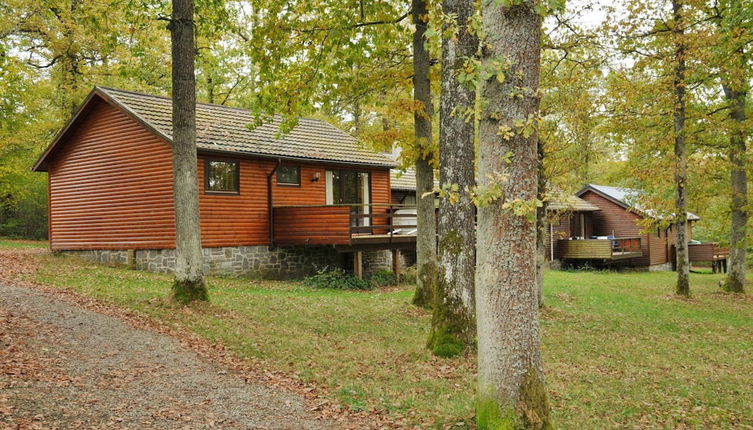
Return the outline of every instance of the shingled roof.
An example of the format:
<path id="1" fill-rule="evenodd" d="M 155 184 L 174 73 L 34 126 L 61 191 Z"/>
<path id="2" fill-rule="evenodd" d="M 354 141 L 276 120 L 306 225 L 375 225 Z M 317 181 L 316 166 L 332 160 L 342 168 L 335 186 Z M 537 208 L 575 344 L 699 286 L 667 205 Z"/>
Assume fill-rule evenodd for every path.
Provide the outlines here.
<path id="1" fill-rule="evenodd" d="M 659 219 L 663 218 L 652 209 L 641 206 L 639 202 L 639 197 L 643 192 L 638 189 L 617 187 L 592 184 L 586 184 L 576 195 L 580 197 L 588 191 L 594 192 L 625 208 L 654 219 Z M 687 212 L 687 220 L 694 221 L 700 220 L 700 217 L 690 212 Z"/>
<path id="2" fill-rule="evenodd" d="M 199 150 L 244 154 L 277 158 L 333 162 L 384 167 L 392 167 L 396 164 L 387 156 L 361 148 L 356 139 L 331 124 L 315 119 L 300 119 L 298 125 L 289 133 L 277 139 L 281 117 L 275 117 L 272 121 L 252 130 L 248 126 L 254 120 L 247 109 L 199 103 L 196 109 L 197 131 L 197 146 Z M 96 86 L 87 99 L 82 108 L 96 95 L 117 106 L 169 142 L 172 140 L 172 99 L 165 97 Z M 49 148 L 36 164 L 35 169 L 39 167 L 48 153 Z M 55 144 L 69 127 L 70 123 L 51 146 Z"/>

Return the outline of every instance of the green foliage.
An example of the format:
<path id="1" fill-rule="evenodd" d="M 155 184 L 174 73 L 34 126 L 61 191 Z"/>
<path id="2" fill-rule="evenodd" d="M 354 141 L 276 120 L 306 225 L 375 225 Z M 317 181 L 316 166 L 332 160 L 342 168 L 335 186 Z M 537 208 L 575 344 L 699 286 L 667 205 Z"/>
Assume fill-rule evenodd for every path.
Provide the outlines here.
<path id="1" fill-rule="evenodd" d="M 46 239 L 48 234 L 47 221 L 47 201 L 46 184 L 41 181 L 35 181 L 30 184 L 36 188 L 17 196 L 8 193 L 0 199 L 0 236 L 37 240 Z"/>
<path id="2" fill-rule="evenodd" d="M 352 275 L 339 268 L 332 269 L 326 268 L 321 269 L 314 275 L 307 277 L 303 280 L 303 284 L 309 288 L 320 289 L 353 290 L 369 290 L 375 287 L 369 282 Z"/>
<path id="3" fill-rule="evenodd" d="M 415 285 L 417 276 L 417 269 L 415 265 L 402 269 L 400 276 L 400 285 Z"/>
<path id="4" fill-rule="evenodd" d="M 369 275 L 368 281 L 372 288 L 379 288 L 389 286 L 393 286 L 397 285 L 397 281 L 395 275 L 392 271 L 384 269 L 379 270 L 374 272 Z"/>

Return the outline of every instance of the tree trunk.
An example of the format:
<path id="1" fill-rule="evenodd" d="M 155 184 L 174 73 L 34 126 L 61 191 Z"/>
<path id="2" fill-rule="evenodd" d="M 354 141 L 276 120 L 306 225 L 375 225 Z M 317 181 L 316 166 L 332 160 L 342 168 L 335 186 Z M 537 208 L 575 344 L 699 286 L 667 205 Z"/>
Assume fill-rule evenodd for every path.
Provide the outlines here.
<path id="1" fill-rule="evenodd" d="M 724 289 L 731 292 L 744 292 L 746 283 L 745 274 L 746 270 L 747 250 L 748 197 L 746 167 L 747 163 L 746 150 L 746 130 L 745 125 L 746 117 L 745 108 L 747 96 L 747 87 L 743 84 L 734 89 L 729 85 L 724 86 L 725 95 L 731 106 L 730 116 L 734 125 L 730 135 L 729 157 L 731 165 L 731 220 L 730 243 L 730 260 L 729 271 L 724 284 Z"/>
<path id="2" fill-rule="evenodd" d="M 686 297 L 690 296 L 690 285 L 689 281 L 690 267 L 688 252 L 687 223 L 687 172 L 686 139 L 686 127 L 685 76 L 686 68 L 685 59 L 686 49 L 684 39 L 684 22 L 682 12 L 683 5 L 681 0 L 672 0 L 674 23 L 675 62 L 674 85 L 675 98 L 674 109 L 674 132 L 675 138 L 674 149 L 675 157 L 674 176 L 676 191 L 676 214 L 675 218 L 676 236 L 676 265 L 677 275 L 676 294 Z"/>
<path id="3" fill-rule="evenodd" d="M 195 50 L 193 26 L 194 5 L 193 0 L 173 0 L 173 9 L 170 25 L 172 48 L 172 86 L 173 160 L 176 237 L 176 259 L 175 280 L 172 293 L 174 300 L 185 303 L 195 300 L 208 300 L 208 295 L 202 272 L 202 253 L 200 233 L 196 142 L 196 97 L 195 90 L 194 57 Z"/>
<path id="4" fill-rule="evenodd" d="M 417 288 L 413 301 L 416 305 L 426 307 L 431 304 L 433 290 L 437 279 L 436 226 L 434 199 L 432 194 L 434 174 L 430 159 L 422 158 L 416 160 L 417 238 L 416 248 L 417 254 Z M 424 34 L 427 27 L 426 18 L 428 14 L 426 0 L 412 0 L 412 15 L 415 28 L 413 37 L 414 99 L 422 106 L 414 112 L 415 144 L 421 147 L 428 148 L 432 145 L 432 124 L 433 108 L 429 73 L 430 69 L 430 58 L 425 46 Z"/>
<path id="5" fill-rule="evenodd" d="M 536 269 L 537 299 L 539 308 L 543 308 L 544 304 L 544 273 L 546 264 L 547 244 L 546 240 L 547 214 L 547 203 L 544 197 L 546 190 L 546 179 L 544 169 L 544 145 L 540 138 L 537 141 L 537 198 L 542 202 L 542 206 L 536 208 Z"/>
<path id="6" fill-rule="evenodd" d="M 60 64 L 61 84 L 59 93 L 61 98 L 61 117 L 65 122 L 77 112 L 80 100 L 78 100 L 79 95 L 80 77 L 82 73 L 80 69 L 81 62 L 80 53 L 76 48 L 80 46 L 76 40 L 75 22 L 78 20 L 80 0 L 72 0 L 69 9 L 69 16 L 65 20 L 65 15 L 59 19 L 63 26 L 63 41 L 65 48 L 59 57 Z"/>
<path id="7" fill-rule="evenodd" d="M 478 208 L 476 295 L 478 346 L 478 366 L 477 423 L 480 430 L 507 428 L 551 428 L 540 348 L 540 335 L 536 279 L 536 232 L 534 203 L 537 191 L 537 157 L 536 152 L 542 16 L 536 11 L 536 1 L 502 2 L 484 0 L 482 13 L 485 42 L 482 57 L 482 67 L 497 72 L 482 83 L 483 110 L 481 114 L 479 141 L 479 183 L 481 191 L 501 189 L 502 196 Z M 525 213 L 511 210 L 508 205 L 525 208 Z"/>
<path id="8" fill-rule="evenodd" d="M 442 39 L 442 68 L 440 109 L 439 166 L 441 187 L 456 186 L 459 202 L 444 197 L 440 202 L 438 226 L 439 248 L 439 277 L 434 295 L 432 329 L 428 346 L 437 356 L 452 356 L 475 344 L 474 295 L 475 253 L 475 215 L 474 206 L 468 191 L 475 185 L 474 114 L 476 90 L 472 86 L 460 84 L 457 73 L 463 72 L 464 61 L 475 56 L 478 46 L 478 39 L 468 28 L 469 20 L 475 11 L 474 2 L 470 0 L 445 0 L 442 5 L 443 15 L 455 17 L 456 23 L 444 22 L 445 32 L 455 26 L 458 34 Z"/>

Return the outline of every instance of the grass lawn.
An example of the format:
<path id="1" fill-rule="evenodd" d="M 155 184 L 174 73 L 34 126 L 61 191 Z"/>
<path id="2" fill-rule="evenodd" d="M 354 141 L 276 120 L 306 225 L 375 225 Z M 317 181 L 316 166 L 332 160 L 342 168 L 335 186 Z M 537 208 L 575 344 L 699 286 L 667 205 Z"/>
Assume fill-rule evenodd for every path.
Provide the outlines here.
<path id="1" fill-rule="evenodd" d="M 47 241 L 41 241 L 23 240 L 0 237 L 0 249 L 17 248 L 45 248 L 49 245 Z"/>
<path id="2" fill-rule="evenodd" d="M 753 298 L 718 293 L 721 275 L 695 274 L 691 276 L 694 298 L 688 302 L 671 297 L 674 273 L 547 272 L 545 287 L 547 307 L 542 316 L 544 358 L 556 427 L 573 429 L 636 428 L 753 428 Z M 93 265 L 71 257 L 41 255 L 39 271 L 32 276 L 35 281 L 75 290 L 128 308 L 223 343 L 240 356 L 264 359 L 271 366 L 323 387 L 328 394 L 354 409 L 378 409 L 430 428 L 456 422 L 461 429 L 471 422 L 474 378 L 474 358 L 434 359 L 423 349 L 431 317 L 410 305 L 411 289 L 358 292 L 310 290 L 295 282 L 264 282 L 222 278 L 209 278 L 211 304 L 179 312 L 161 299 L 169 293 L 170 276 Z"/>

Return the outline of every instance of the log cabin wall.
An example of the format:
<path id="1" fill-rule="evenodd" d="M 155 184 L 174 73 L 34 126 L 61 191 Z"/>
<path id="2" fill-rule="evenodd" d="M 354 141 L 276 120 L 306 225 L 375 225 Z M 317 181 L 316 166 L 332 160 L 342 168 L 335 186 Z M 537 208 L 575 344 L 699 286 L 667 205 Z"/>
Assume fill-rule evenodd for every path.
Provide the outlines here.
<path id="1" fill-rule="evenodd" d="M 552 254 L 552 245 L 554 248 L 554 259 L 561 259 L 562 253 L 558 245 L 560 239 L 564 239 L 571 236 L 571 221 L 569 212 L 560 215 L 556 220 L 551 222 L 551 225 L 547 224 L 547 228 L 545 233 L 546 237 L 546 242 L 547 254 L 545 258 L 550 261 Z"/>
<path id="2" fill-rule="evenodd" d="M 200 154 L 198 170 L 200 193 L 202 245 L 208 247 L 257 245 L 269 245 L 269 223 L 267 195 L 267 177 L 273 170 L 278 162 L 271 160 L 225 156 L 219 157 L 209 154 Z M 331 168 L 354 168 L 341 166 L 335 167 L 327 167 L 322 165 L 282 161 L 283 165 L 299 166 L 300 170 L 300 185 L 277 184 L 277 174 L 272 175 L 273 206 L 292 206 L 325 205 L 326 187 L 325 171 Z M 238 160 L 240 168 L 239 179 L 239 194 L 214 194 L 204 189 L 205 159 Z M 372 203 L 390 203 L 389 169 L 362 168 L 371 173 L 371 191 Z M 299 219 L 300 227 L 305 227 L 308 219 L 312 229 L 316 228 L 314 217 Z"/>
<path id="3" fill-rule="evenodd" d="M 267 198 L 267 174 L 273 169 L 275 162 L 269 160 L 247 159 L 200 154 L 198 158 L 198 179 L 200 199 L 200 214 L 202 247 L 242 246 L 263 245 L 269 244 Z M 220 194 L 208 192 L 205 188 L 205 163 L 206 159 L 217 160 L 237 160 L 239 164 L 239 194 Z"/>
<path id="4" fill-rule="evenodd" d="M 172 152 L 170 146 L 120 110 L 97 98 L 79 120 L 79 125 L 70 131 L 58 147 L 48 166 L 49 172 L 50 245 L 53 250 L 174 248 L 174 208 L 172 186 Z"/>
<path id="5" fill-rule="evenodd" d="M 660 248 L 664 249 L 664 254 L 666 254 L 666 237 L 663 242 L 656 234 L 656 229 L 650 234 L 642 233 L 642 228 L 639 223 L 642 218 L 636 214 L 590 190 L 579 197 L 602 209 L 593 213 L 592 217 L 593 223 L 593 235 L 599 236 L 632 237 L 640 237 L 643 256 L 629 261 L 636 266 L 646 266 L 666 262 L 666 255 L 664 255 L 664 261 L 660 261 L 662 258 Z M 652 257 L 651 251 L 659 252 L 658 256 Z"/>
<path id="6" fill-rule="evenodd" d="M 158 249 L 174 249 L 174 205 L 172 185 L 172 151 L 170 145 L 121 110 L 100 99 L 95 99 L 56 148 L 49 162 L 49 191 L 50 245 L 53 250 Z M 274 160 L 222 155 L 198 154 L 198 180 L 199 187 L 202 247 L 269 245 L 269 223 L 267 195 L 267 176 L 278 163 Z M 294 205 L 325 205 L 325 164 L 301 163 L 301 186 L 278 185 L 273 174 L 273 201 L 275 206 Z M 214 194 L 205 192 L 204 171 L 206 158 L 239 160 L 239 194 Z M 390 203 L 389 169 L 341 166 L 371 172 L 372 203 Z M 320 179 L 312 181 L 317 172 Z"/>

